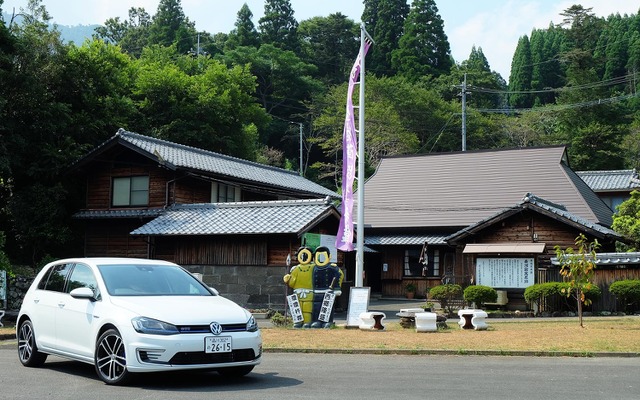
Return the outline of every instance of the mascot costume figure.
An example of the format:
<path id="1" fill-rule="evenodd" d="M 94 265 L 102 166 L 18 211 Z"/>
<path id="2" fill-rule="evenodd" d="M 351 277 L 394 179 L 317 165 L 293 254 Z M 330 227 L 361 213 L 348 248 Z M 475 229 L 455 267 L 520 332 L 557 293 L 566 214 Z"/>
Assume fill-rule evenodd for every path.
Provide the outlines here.
<path id="1" fill-rule="evenodd" d="M 297 256 L 298 264 L 292 267 L 289 273 L 283 277 L 284 282 L 293 289 L 298 298 L 303 317 L 303 322 L 294 324 L 294 328 L 310 328 L 312 320 L 313 302 L 314 297 L 313 290 L 313 273 L 314 267 L 312 250 L 307 247 L 302 247 L 298 249 Z"/>
<path id="2" fill-rule="evenodd" d="M 315 252 L 315 265 L 313 269 L 313 311 L 311 328 L 329 328 L 334 325 L 333 318 L 334 312 L 332 308 L 329 321 L 322 321 L 319 319 L 324 297 L 327 292 L 333 293 L 337 296 L 341 296 L 341 287 L 344 276 L 343 272 L 336 264 L 330 263 L 330 252 L 328 248 L 324 246 L 319 246 Z"/>

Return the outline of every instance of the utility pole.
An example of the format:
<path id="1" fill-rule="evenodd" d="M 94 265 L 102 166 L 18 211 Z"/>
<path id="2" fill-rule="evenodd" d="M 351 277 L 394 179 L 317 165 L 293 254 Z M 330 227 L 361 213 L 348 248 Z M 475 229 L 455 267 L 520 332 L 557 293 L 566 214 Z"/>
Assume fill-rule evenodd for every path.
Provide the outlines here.
<path id="1" fill-rule="evenodd" d="M 466 96 L 467 92 L 466 89 L 467 79 L 467 75 L 465 72 L 463 81 L 461 94 L 462 100 L 462 151 L 466 151 Z"/>
<path id="2" fill-rule="evenodd" d="M 303 124 L 299 122 L 299 157 L 300 169 L 299 167 L 300 172 L 300 176 L 304 176 L 303 173 Z"/>

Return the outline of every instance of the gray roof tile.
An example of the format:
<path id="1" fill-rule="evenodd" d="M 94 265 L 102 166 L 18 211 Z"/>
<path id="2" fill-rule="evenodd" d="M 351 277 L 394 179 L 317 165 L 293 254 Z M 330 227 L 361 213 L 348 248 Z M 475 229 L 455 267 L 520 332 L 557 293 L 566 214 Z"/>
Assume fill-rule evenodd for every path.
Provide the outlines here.
<path id="1" fill-rule="evenodd" d="M 75 219 L 101 219 L 124 218 L 153 218 L 161 215 L 164 210 L 162 209 L 122 209 L 120 210 L 83 210 L 76 213 L 72 216 Z"/>
<path id="2" fill-rule="evenodd" d="M 339 214 L 333 205 L 325 200 L 300 200 L 272 201 L 175 205 L 167 209 L 165 213 L 152 221 L 131 232 L 132 235 L 213 235 L 236 234 L 301 234 L 328 215 L 334 215 L 339 219 Z"/>
<path id="3" fill-rule="evenodd" d="M 85 159 L 116 142 L 120 143 L 144 155 L 157 161 L 168 168 L 194 170 L 211 176 L 226 177 L 251 185 L 265 186 L 273 188 L 281 188 L 288 192 L 305 193 L 313 197 L 328 196 L 335 198 L 340 197 L 337 193 L 305 178 L 295 172 L 196 148 L 138 134 L 120 129 L 116 135 L 91 152 Z"/>
<path id="4" fill-rule="evenodd" d="M 619 191 L 627 192 L 636 189 L 640 189 L 640 180 L 635 169 L 629 169 L 625 170 L 595 171 L 577 171 L 576 173 L 590 188 L 596 192 Z"/>
<path id="5" fill-rule="evenodd" d="M 431 245 L 443 245 L 447 244 L 445 240 L 448 235 L 438 234 L 382 234 L 378 235 L 365 235 L 365 244 L 370 246 L 383 245 L 418 245 L 422 246 L 425 242 Z"/>

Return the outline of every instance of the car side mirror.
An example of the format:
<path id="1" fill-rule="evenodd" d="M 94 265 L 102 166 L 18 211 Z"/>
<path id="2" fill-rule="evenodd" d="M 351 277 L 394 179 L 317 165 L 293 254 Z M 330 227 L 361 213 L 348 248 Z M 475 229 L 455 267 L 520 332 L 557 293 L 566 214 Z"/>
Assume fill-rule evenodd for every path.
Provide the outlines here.
<path id="1" fill-rule="evenodd" d="M 74 289 L 70 292 L 70 294 L 73 298 L 80 299 L 87 299 L 93 301 L 95 301 L 95 295 L 92 289 L 87 287 L 82 287 Z"/>
<path id="2" fill-rule="evenodd" d="M 213 295 L 218 296 L 219 294 L 220 293 L 216 289 L 212 287 L 208 287 L 208 288 Z"/>

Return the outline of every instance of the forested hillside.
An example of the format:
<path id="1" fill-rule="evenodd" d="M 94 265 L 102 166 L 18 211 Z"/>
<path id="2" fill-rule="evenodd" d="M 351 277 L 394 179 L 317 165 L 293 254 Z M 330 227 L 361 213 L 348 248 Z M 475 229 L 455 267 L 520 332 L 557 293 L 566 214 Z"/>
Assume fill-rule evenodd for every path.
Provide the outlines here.
<path id="1" fill-rule="evenodd" d="M 196 32 L 194 21 L 184 15 L 180 0 L 161 0 L 157 9 L 130 8 L 128 19 L 111 18 L 95 31 L 93 40 L 72 44 L 60 40 L 60 32 L 50 29 L 46 1 L 32 0 L 27 10 L 20 10 L 22 21 L 0 20 L 0 254 L 6 237 L 5 253 L 15 262 L 34 264 L 49 256 L 61 256 L 79 244 L 68 216 L 82 206 L 83 195 L 64 172 L 74 161 L 122 127 L 139 133 L 294 170 L 299 169 L 299 132 L 304 136 L 303 174 L 333 189 L 340 187 L 341 149 L 348 74 L 359 50 L 360 24 L 339 13 L 297 21 L 289 0 L 264 0 L 264 16 L 256 21 L 246 4 L 238 10 L 234 29 L 229 32 Z M 481 48 L 469 48 L 469 59 L 455 63 L 434 0 L 365 0 L 362 20 L 375 42 L 367 56 L 366 114 L 366 160 L 369 174 L 382 156 L 457 151 L 462 147 L 462 93 L 465 80 L 466 150 L 567 143 L 574 170 L 633 168 L 640 167 L 640 104 L 636 95 L 640 53 L 640 18 L 637 14 L 600 18 L 577 4 L 563 12 L 564 22 L 520 38 L 508 82 L 491 68 Z"/>

